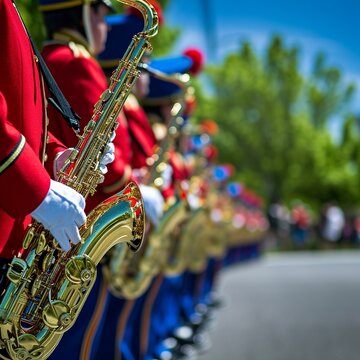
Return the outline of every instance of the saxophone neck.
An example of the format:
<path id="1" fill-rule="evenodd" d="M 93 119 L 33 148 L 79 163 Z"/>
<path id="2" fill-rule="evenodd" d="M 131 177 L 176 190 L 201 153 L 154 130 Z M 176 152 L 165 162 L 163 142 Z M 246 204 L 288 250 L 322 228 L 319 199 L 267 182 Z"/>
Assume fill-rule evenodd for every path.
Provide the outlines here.
<path id="1" fill-rule="evenodd" d="M 158 30 L 159 20 L 157 12 L 151 4 L 144 0 L 116 0 L 119 2 L 130 6 L 135 8 L 140 11 L 143 17 L 144 21 L 144 28 L 142 34 L 147 38 L 152 38 L 157 34 Z"/>

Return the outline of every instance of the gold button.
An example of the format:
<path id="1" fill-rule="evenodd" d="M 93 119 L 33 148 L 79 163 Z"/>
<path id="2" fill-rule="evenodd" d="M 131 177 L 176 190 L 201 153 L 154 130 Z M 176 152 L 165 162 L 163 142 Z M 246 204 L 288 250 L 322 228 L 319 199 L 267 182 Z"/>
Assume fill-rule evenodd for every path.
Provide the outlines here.
<path id="1" fill-rule="evenodd" d="M 48 156 L 49 155 L 45 154 L 44 155 L 43 161 L 46 162 L 48 160 Z"/>

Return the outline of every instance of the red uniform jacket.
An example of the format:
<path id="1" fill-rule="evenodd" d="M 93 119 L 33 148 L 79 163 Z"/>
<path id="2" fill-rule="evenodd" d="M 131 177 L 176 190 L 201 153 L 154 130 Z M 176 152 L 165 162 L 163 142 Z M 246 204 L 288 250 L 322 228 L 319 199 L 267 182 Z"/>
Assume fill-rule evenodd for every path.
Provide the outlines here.
<path id="1" fill-rule="evenodd" d="M 19 252 L 24 235 L 24 229 L 31 219 L 27 214 L 31 213 L 43 200 L 49 189 L 50 178 L 41 162 L 46 134 L 46 126 L 44 112 L 43 94 L 38 69 L 31 46 L 26 33 L 11 0 L 0 0 L 0 48 L 2 52 L 0 59 L 0 183 L 0 257 L 9 259 Z M 49 159 L 47 163 L 52 163 L 55 153 L 65 148 L 50 135 L 47 153 Z"/>
<path id="2" fill-rule="evenodd" d="M 98 100 L 103 91 L 108 88 L 107 80 L 101 68 L 97 62 L 90 54 L 83 45 L 75 42 L 77 38 L 71 38 L 72 42 L 68 42 L 62 43 L 58 42 L 50 43 L 44 47 L 42 53 L 43 57 L 59 86 L 73 108 L 80 116 L 81 133 L 84 127 L 91 118 L 93 111 L 93 106 Z M 108 172 L 105 177 L 105 181 L 97 187 L 97 191 L 94 196 L 86 198 L 87 210 L 91 210 L 97 204 L 111 195 L 122 189 L 130 177 L 131 173 L 129 165 L 130 157 L 129 140 L 125 121 L 119 116 L 120 125 L 114 142 L 115 148 L 115 160 L 112 164 L 108 165 Z M 78 141 L 74 132 L 62 121 L 58 120 L 59 116 L 54 110 L 49 109 L 49 117 L 53 120 L 50 125 L 50 130 L 62 141 L 69 147 L 75 147 Z M 67 31 L 63 35 L 68 36 Z M 68 33 L 73 36 L 74 34 L 70 32 Z"/>
<path id="3" fill-rule="evenodd" d="M 131 141 L 131 149 L 132 153 L 131 160 L 131 164 L 132 168 L 137 169 L 144 167 L 148 167 L 145 160 L 153 155 L 156 143 L 156 139 L 146 113 L 139 104 L 136 98 L 132 95 L 130 95 L 127 100 L 124 107 L 124 112 L 128 125 L 128 129 Z"/>
<path id="4" fill-rule="evenodd" d="M 185 192 L 180 188 L 181 181 L 189 179 L 190 173 L 184 158 L 179 152 L 172 150 L 169 156 L 170 160 L 169 162 L 172 167 L 173 172 L 172 177 L 172 182 L 169 187 L 162 191 L 163 195 L 166 199 L 170 197 L 175 196 L 177 192 L 180 197 L 185 198 L 186 196 Z"/>

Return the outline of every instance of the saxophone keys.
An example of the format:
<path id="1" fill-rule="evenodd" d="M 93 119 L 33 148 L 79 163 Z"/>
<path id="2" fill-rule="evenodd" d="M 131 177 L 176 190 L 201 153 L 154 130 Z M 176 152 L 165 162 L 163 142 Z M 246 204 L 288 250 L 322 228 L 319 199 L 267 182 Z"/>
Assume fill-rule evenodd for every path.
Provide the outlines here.
<path id="1" fill-rule="evenodd" d="M 14 341 L 17 343 L 15 348 L 12 342 L 7 342 L 7 349 L 12 359 L 23 360 L 37 360 L 42 358 L 42 354 L 44 350 L 44 346 L 41 346 L 39 342 L 34 335 L 30 334 L 22 334 Z"/>
<path id="2" fill-rule="evenodd" d="M 157 177 L 154 181 L 154 185 L 158 188 L 161 188 L 163 186 L 164 182 L 162 178 L 161 177 Z"/>
<path id="3" fill-rule="evenodd" d="M 53 253 L 51 252 L 47 252 L 43 254 L 42 255 L 39 261 L 39 268 L 43 271 L 45 272 L 50 266 L 53 261 Z"/>
<path id="4" fill-rule="evenodd" d="M 36 253 L 37 255 L 41 254 L 44 250 L 46 246 L 47 243 L 46 238 L 46 232 L 45 230 L 41 232 L 38 238 L 38 241 L 36 249 Z"/>
<path id="5" fill-rule="evenodd" d="M 90 258 L 86 256 L 73 256 L 67 263 L 65 269 L 65 275 L 68 280 L 74 284 L 81 284 L 88 283 L 96 277 L 96 266 Z"/>
<path id="6" fill-rule="evenodd" d="M 11 282 L 15 284 L 19 283 L 28 267 L 26 262 L 22 259 L 18 258 L 15 257 L 9 265 L 9 268 L 7 272 L 7 277 Z"/>
<path id="7" fill-rule="evenodd" d="M 31 296 L 34 297 L 35 297 L 39 290 L 40 290 L 41 286 L 41 280 L 39 276 L 37 276 L 33 282 L 31 286 Z"/>
<path id="8" fill-rule="evenodd" d="M 29 224 L 26 234 L 25 238 L 22 245 L 24 249 L 28 249 L 34 237 L 35 233 L 34 227 L 30 225 Z"/>
<path id="9" fill-rule="evenodd" d="M 160 162 L 162 163 L 158 164 L 156 168 L 157 172 L 161 173 L 162 172 L 166 169 L 168 165 L 164 162 Z"/>
<path id="10" fill-rule="evenodd" d="M 112 96 L 113 94 L 110 89 L 105 90 L 102 94 L 101 97 L 101 99 L 102 103 L 106 103 Z"/>
<path id="11" fill-rule="evenodd" d="M 60 300 L 54 300 L 46 305 L 43 310 L 42 317 L 44 322 L 48 327 L 52 329 L 56 329 L 57 331 L 61 332 L 65 331 L 67 327 L 71 324 L 72 320 L 70 313 L 70 307 L 64 302 Z"/>

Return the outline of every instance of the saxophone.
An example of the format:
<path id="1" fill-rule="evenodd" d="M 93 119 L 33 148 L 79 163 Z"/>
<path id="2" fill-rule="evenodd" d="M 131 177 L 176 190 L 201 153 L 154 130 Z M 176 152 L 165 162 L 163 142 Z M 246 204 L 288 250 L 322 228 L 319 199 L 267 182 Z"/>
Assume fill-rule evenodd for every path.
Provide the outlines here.
<path id="1" fill-rule="evenodd" d="M 191 209 L 191 216 L 181 225 L 183 225 L 178 233 L 174 234 L 168 254 L 164 271 L 165 275 L 172 276 L 180 274 L 188 269 L 198 272 L 198 269 L 205 267 L 207 259 L 206 250 L 207 242 L 201 235 L 208 226 L 208 206 L 200 201 L 199 204 Z M 199 179 L 204 176 L 208 176 L 202 174 L 205 164 L 200 157 L 189 181 L 188 198 L 193 194 L 196 196 L 199 190 Z"/>
<path id="2" fill-rule="evenodd" d="M 188 257 L 188 269 L 192 272 L 198 273 L 203 271 L 205 269 L 208 259 L 211 258 L 221 259 L 225 254 L 227 247 L 227 242 L 229 238 L 229 233 L 227 227 L 227 218 L 224 214 L 231 214 L 231 209 L 225 209 L 224 205 L 220 206 L 219 201 L 219 196 L 221 199 L 225 198 L 226 194 L 219 194 L 217 189 L 213 183 L 212 183 L 206 198 L 206 202 L 200 213 L 193 218 L 193 231 L 190 231 L 190 238 L 197 234 L 197 241 L 192 243 L 188 253 L 190 254 Z M 212 211 L 220 210 L 224 217 L 220 220 L 218 220 L 212 215 Z M 204 175 L 206 176 L 206 171 Z"/>
<path id="3" fill-rule="evenodd" d="M 150 232 L 145 240 L 141 250 L 137 253 L 131 252 L 128 248 L 117 246 L 114 250 L 110 261 L 108 265 L 103 267 L 104 276 L 108 279 L 110 289 L 114 295 L 131 299 L 137 298 L 145 292 L 154 276 L 158 274 L 165 266 L 167 260 L 167 256 L 174 231 L 178 225 L 185 221 L 189 215 L 189 208 L 186 201 L 177 199 L 174 203 L 169 205 L 166 210 L 158 225 Z M 184 109 L 184 103 L 177 102 L 173 106 L 171 114 L 172 116 L 168 126 L 168 134 L 164 140 L 160 145 L 157 153 L 150 158 L 151 164 L 150 174 L 146 182 L 152 186 L 159 187 L 162 183 L 161 172 L 164 166 L 168 161 L 168 152 L 173 146 L 176 138 L 179 134 L 179 129 L 182 127 L 184 120 L 181 115 Z M 185 94 L 189 87 L 189 82 L 190 78 L 188 74 L 179 74 L 167 75 L 154 69 L 150 68 L 145 64 L 141 64 L 142 70 L 148 71 L 153 76 L 178 85 Z"/>
<path id="4" fill-rule="evenodd" d="M 109 249 L 118 243 L 126 242 L 133 252 L 141 246 L 144 230 L 144 214 L 141 194 L 136 184 L 130 183 L 127 187 L 100 204 L 88 215 L 86 223 L 79 229 L 82 241 L 66 253 L 61 250 L 52 236 L 41 224 L 34 221 L 29 227 L 22 245 L 28 251 L 25 259 L 14 257 L 7 274 L 10 283 L 0 302 L 0 359 L 35 360 L 46 359 L 53 351 L 63 335 L 74 323 L 88 296 L 96 278 L 96 266 Z M 75 189 L 85 197 L 94 193 L 102 177 L 99 167 L 99 162 L 116 126 L 119 113 L 139 73 L 137 66 L 144 52 L 152 50 L 148 40 L 157 34 L 158 18 L 154 8 L 144 0 L 121 0 L 121 2 L 135 7 L 140 10 L 144 18 L 144 30 L 135 35 L 120 63 L 112 75 L 109 87 L 100 97 L 94 108 L 93 116 L 85 128 L 75 148 L 59 174 L 59 181 Z"/>

